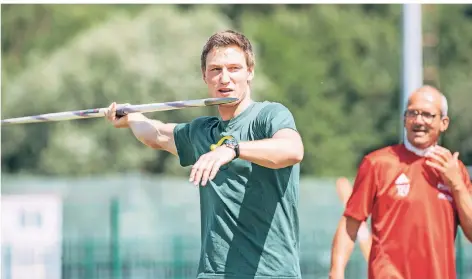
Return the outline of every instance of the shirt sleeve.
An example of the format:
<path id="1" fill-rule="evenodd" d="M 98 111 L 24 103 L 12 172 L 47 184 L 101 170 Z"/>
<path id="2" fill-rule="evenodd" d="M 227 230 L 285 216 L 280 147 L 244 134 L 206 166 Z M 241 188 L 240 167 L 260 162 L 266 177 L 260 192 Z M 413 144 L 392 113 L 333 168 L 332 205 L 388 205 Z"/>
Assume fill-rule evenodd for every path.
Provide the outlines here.
<path id="1" fill-rule="evenodd" d="M 257 120 L 258 126 L 258 130 L 262 132 L 265 138 L 271 138 L 278 131 L 282 129 L 288 128 L 297 131 L 295 121 L 293 116 L 289 109 L 283 105 L 279 103 L 271 103 L 263 108 L 259 114 Z"/>
<path id="2" fill-rule="evenodd" d="M 348 216 L 360 221 L 364 221 L 368 218 L 372 211 L 373 206 L 377 188 L 377 180 L 375 175 L 375 171 L 373 163 L 367 158 L 364 158 L 361 163 L 353 186 L 353 191 L 346 205 L 346 208 L 344 212 L 344 216 Z"/>
<path id="3" fill-rule="evenodd" d="M 464 181 L 467 187 L 467 188 L 472 195 L 472 181 L 468 171 L 465 165 L 461 162 L 461 167 Z"/>
<path id="4" fill-rule="evenodd" d="M 191 136 L 192 126 L 194 122 L 177 124 L 174 130 L 174 139 L 179 159 L 181 167 L 185 167 L 194 164 L 196 161 L 195 151 L 191 140 Z"/>

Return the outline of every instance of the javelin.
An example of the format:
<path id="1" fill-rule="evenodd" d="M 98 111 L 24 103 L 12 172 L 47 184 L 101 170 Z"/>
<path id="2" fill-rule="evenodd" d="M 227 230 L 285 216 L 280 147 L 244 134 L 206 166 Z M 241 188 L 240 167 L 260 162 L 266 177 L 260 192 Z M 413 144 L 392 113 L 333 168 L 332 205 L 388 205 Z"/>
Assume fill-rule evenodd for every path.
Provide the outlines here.
<path id="1" fill-rule="evenodd" d="M 129 113 L 138 112 L 142 113 L 160 111 L 175 110 L 185 108 L 211 106 L 229 103 L 239 100 L 236 98 L 208 98 L 206 99 L 188 100 L 159 103 L 155 103 L 136 105 L 129 105 L 123 106 L 117 109 L 116 114 L 118 116 L 123 116 Z M 43 122 L 60 121 L 78 119 L 92 118 L 105 117 L 105 113 L 108 108 L 94 108 L 96 109 L 91 109 L 44 114 L 16 118 L 12 118 L 1 120 L 1 125 L 21 124 Z"/>

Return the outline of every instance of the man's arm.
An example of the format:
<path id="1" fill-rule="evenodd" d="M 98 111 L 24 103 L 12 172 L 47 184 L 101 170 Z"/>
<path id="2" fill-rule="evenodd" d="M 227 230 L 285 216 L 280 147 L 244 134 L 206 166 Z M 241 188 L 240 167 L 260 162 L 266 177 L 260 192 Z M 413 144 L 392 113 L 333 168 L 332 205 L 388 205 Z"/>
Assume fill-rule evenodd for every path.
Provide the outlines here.
<path id="1" fill-rule="evenodd" d="M 108 108 L 105 114 L 106 118 L 117 128 L 130 128 L 136 138 L 147 146 L 155 149 L 164 150 L 176 155 L 177 155 L 176 146 L 174 139 L 174 130 L 177 124 L 168 124 L 155 120 L 149 119 L 140 113 L 133 113 L 117 118 L 116 113 L 117 105 L 114 101 Z"/>
<path id="2" fill-rule="evenodd" d="M 362 242 L 370 239 L 370 234 L 364 222 L 371 213 L 373 206 L 377 190 L 376 166 L 371 160 L 365 157 L 361 163 L 352 189 L 352 193 L 346 205 L 345 211 L 339 222 L 337 230 L 333 239 L 331 257 L 330 278 L 344 278 L 344 272 L 352 252 L 356 238 L 362 238 Z"/>
<path id="3" fill-rule="evenodd" d="M 460 222 L 461 227 L 465 235 L 470 242 L 472 242 L 472 197 L 471 193 L 464 184 L 464 187 L 459 188 L 456 190 L 452 190 L 452 194 L 456 205 Z"/>
<path id="4" fill-rule="evenodd" d="M 137 139 L 147 146 L 155 149 L 167 151 L 177 156 L 176 145 L 174 139 L 174 130 L 177 124 L 171 123 L 164 123 L 160 121 L 150 119 L 141 114 L 133 114 L 129 116 L 128 122 L 130 128 Z"/>
<path id="5" fill-rule="evenodd" d="M 286 167 L 297 163 L 301 161 L 303 157 L 303 145 L 297 132 L 291 129 L 284 128 L 276 132 L 272 138 L 265 139 L 261 140 L 240 142 L 240 158 L 268 168 L 276 169 Z M 205 186 L 209 180 L 213 180 L 222 165 L 226 164 L 234 159 L 236 155 L 235 151 L 231 148 L 222 145 L 207 153 L 201 156 L 198 160 L 192 167 L 189 180 L 195 184 Z"/>
<path id="6" fill-rule="evenodd" d="M 357 237 L 361 251 L 366 261 L 369 260 L 372 242 L 372 238 L 368 228 L 366 222 L 362 222 L 358 230 Z M 344 177 L 341 177 L 336 180 L 336 189 L 339 197 L 344 207 L 345 207 L 352 193 L 352 187 L 350 184 L 348 179 Z"/>
<path id="7" fill-rule="evenodd" d="M 457 208 L 460 224 L 467 238 L 472 242 L 472 199 L 471 194 L 472 188 L 469 176 L 464 164 L 458 160 L 459 154 L 458 152 L 451 153 L 449 150 L 441 146 L 437 146 L 426 155 L 428 159 L 426 164 L 439 172 L 443 181 L 449 188 L 453 196 Z"/>
<path id="8" fill-rule="evenodd" d="M 460 163 L 461 167 L 464 178 L 464 188 L 458 188 L 463 190 L 457 190 L 452 192 L 454 200 L 456 203 L 457 208 L 461 227 L 467 239 L 472 243 L 472 181 L 464 164 Z"/>
<path id="9" fill-rule="evenodd" d="M 278 169 L 293 165 L 302 161 L 304 154 L 304 147 L 300 135 L 294 130 L 286 128 L 287 129 L 282 129 L 276 132 L 272 138 L 254 141 L 239 142 L 240 150 L 240 158 L 262 166 L 267 168 Z"/>
<path id="10" fill-rule="evenodd" d="M 340 279 L 344 278 L 344 273 L 345 269 L 353 250 L 355 242 L 360 226 L 362 222 L 355 219 L 351 217 L 342 216 L 335 234 L 333 241 L 332 249 L 331 254 L 331 266 L 330 271 L 329 278 L 336 279 Z"/>
<path id="11" fill-rule="evenodd" d="M 261 110 L 252 124 L 252 128 L 255 134 L 260 139 L 252 141 L 239 141 L 239 158 L 259 165 L 268 168 L 276 169 L 294 165 L 302 160 L 304 152 L 301 138 L 296 129 L 294 118 L 288 109 L 284 106 L 278 103 L 273 103 L 266 106 Z M 195 184 L 205 186 L 208 180 L 213 180 L 218 172 L 220 167 L 228 163 L 234 159 L 236 154 L 234 149 L 222 145 L 199 157 L 195 164 L 193 165 L 189 180 Z"/>
<path id="12" fill-rule="evenodd" d="M 260 140 L 250 141 L 240 143 L 240 158 L 262 166 L 267 168 L 276 169 L 287 167 L 299 163 L 303 159 L 304 153 L 304 147 L 300 136 L 296 128 L 294 117 L 290 111 L 283 105 L 279 103 L 271 103 L 262 109 L 259 113 L 253 127 L 256 134 L 259 136 Z"/>

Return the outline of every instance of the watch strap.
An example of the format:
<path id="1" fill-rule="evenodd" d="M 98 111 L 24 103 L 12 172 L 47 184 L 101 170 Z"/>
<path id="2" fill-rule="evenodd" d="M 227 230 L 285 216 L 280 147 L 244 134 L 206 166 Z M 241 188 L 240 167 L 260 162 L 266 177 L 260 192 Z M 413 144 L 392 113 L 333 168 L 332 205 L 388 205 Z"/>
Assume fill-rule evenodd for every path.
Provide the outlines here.
<path id="1" fill-rule="evenodd" d="M 211 152 L 212 151 L 218 147 L 224 145 L 234 150 L 236 154 L 235 158 L 238 158 L 239 156 L 239 144 L 237 140 L 232 136 L 223 136 L 216 144 L 212 144 L 210 147 Z"/>

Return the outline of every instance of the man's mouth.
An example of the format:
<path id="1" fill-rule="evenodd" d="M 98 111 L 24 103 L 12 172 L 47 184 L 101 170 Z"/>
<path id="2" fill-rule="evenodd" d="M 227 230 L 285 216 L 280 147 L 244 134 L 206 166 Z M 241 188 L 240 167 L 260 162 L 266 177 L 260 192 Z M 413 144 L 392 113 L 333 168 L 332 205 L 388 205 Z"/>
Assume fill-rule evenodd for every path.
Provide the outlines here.
<path id="1" fill-rule="evenodd" d="M 421 128 L 413 128 L 412 131 L 414 134 L 421 136 L 421 135 L 425 135 L 427 133 L 427 129 Z"/>
<path id="2" fill-rule="evenodd" d="M 224 89 L 219 89 L 218 91 L 221 96 L 226 97 L 230 96 L 230 95 L 234 90 L 227 88 L 222 88 Z"/>
<path id="3" fill-rule="evenodd" d="M 223 89 L 219 89 L 218 92 L 223 93 L 229 93 L 233 91 L 232 89 L 226 88 L 221 88 Z"/>

